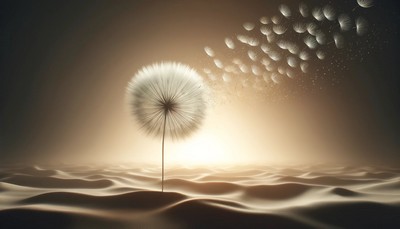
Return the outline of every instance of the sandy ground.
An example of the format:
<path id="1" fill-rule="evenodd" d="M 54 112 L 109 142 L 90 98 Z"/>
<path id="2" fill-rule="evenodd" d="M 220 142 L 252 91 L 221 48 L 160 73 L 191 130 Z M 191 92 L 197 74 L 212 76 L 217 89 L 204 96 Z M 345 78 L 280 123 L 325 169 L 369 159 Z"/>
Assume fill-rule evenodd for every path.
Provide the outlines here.
<path id="1" fill-rule="evenodd" d="M 235 167 L 214 169 L 179 167 L 166 170 L 165 193 L 160 193 L 160 168 L 141 168 L 117 165 L 113 166 L 80 166 L 62 165 L 58 166 L 17 165 L 0 167 L 0 228 L 168 228 L 400 228 L 400 169 L 390 168 L 327 166 L 279 167 Z"/>

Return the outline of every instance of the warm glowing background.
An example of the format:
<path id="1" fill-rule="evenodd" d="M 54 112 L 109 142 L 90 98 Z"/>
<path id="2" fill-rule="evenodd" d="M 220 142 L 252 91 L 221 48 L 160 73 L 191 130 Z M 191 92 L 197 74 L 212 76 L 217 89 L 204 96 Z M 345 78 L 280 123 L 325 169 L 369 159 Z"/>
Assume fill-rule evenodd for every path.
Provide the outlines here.
<path id="1" fill-rule="evenodd" d="M 45 4 L 27 3 L 11 3 L 1 11 L 7 22 L 2 27 L 1 103 L 1 152 L 4 160 L 67 161 L 145 162 L 158 164 L 160 160 L 160 141 L 141 132 L 131 116 L 125 98 L 125 89 L 129 80 L 141 66 L 165 60 L 182 62 L 200 70 L 210 64 L 203 52 L 204 45 L 218 46 L 225 38 L 240 31 L 242 23 L 248 21 L 257 21 L 261 16 L 275 13 L 280 1 L 128 1 L 118 4 L 108 1 L 62 3 L 49 1 Z M 341 83 L 335 87 L 326 87 L 323 81 L 312 89 L 292 94 L 295 83 L 289 87 L 282 85 L 267 98 L 262 98 L 248 90 L 245 96 L 219 93 L 214 94 L 203 127 L 190 138 L 180 141 L 166 141 L 166 163 L 213 165 L 219 164 L 329 162 L 398 161 L 399 116 L 399 84 L 397 62 L 399 34 L 398 29 L 399 11 L 389 14 L 384 13 L 389 9 L 397 9 L 396 4 L 386 0 L 385 6 L 377 4 L 369 18 L 377 29 L 369 34 L 363 50 L 368 50 L 370 45 L 372 51 L 362 56 L 363 60 L 348 63 L 349 70 L 340 75 Z"/>

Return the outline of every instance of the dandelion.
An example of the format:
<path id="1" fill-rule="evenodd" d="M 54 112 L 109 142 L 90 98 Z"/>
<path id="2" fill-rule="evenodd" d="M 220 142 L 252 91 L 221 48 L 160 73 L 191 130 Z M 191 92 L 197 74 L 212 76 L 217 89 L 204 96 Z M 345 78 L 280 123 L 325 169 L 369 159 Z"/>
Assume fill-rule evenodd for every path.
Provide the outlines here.
<path id="1" fill-rule="evenodd" d="M 201 77 L 197 72 L 188 66 L 182 64 L 166 62 L 167 63 L 155 64 L 142 68 L 132 79 L 129 83 L 127 91 L 131 100 L 130 102 L 133 114 L 137 121 L 145 131 L 149 134 L 157 136 L 162 136 L 162 186 L 161 190 L 164 191 L 164 140 L 166 135 L 175 138 L 186 137 L 199 128 L 205 116 L 206 100 L 205 95 L 206 89 Z"/>

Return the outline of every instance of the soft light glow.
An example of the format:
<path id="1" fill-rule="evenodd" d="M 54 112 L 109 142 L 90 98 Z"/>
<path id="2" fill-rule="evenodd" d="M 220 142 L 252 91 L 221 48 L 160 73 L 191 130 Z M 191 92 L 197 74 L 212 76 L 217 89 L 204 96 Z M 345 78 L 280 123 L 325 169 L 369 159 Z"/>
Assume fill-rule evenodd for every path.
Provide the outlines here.
<path id="1" fill-rule="evenodd" d="M 173 155 L 171 155 L 172 159 L 170 161 L 175 164 L 185 165 L 208 165 L 225 164 L 233 161 L 237 159 L 232 157 L 232 155 L 228 155 L 229 151 L 218 139 L 212 136 L 203 133 L 195 136 L 187 141 L 178 143 L 175 149 Z"/>

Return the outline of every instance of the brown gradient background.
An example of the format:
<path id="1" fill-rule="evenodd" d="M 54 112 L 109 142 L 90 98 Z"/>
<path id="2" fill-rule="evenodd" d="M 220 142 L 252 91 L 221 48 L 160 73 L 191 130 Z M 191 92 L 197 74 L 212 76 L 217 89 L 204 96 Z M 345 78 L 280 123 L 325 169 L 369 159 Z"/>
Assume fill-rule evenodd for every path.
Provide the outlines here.
<path id="1" fill-rule="evenodd" d="M 58 161 L 106 161 L 140 162 L 159 163 L 160 141 L 141 133 L 130 115 L 125 98 L 125 89 L 129 80 L 142 66 L 161 61 L 176 61 L 188 64 L 199 71 L 210 64 L 203 52 L 203 46 L 220 46 L 226 36 L 231 36 L 241 31 L 241 24 L 248 21 L 255 22 L 262 16 L 274 16 L 281 1 L 208 1 L 2 1 L 0 6 L 1 16 L 1 86 L 0 141 L 2 162 L 33 161 L 37 162 Z M 227 102 L 214 104 L 209 110 L 203 128 L 192 137 L 206 136 L 219 144 L 210 147 L 217 147 L 226 163 L 324 162 L 400 162 L 399 148 L 400 126 L 399 118 L 400 110 L 398 55 L 399 51 L 399 8 L 396 1 L 379 1 L 367 19 L 374 25 L 371 33 L 379 47 L 365 54 L 363 62 L 352 63 L 339 86 L 318 92 L 304 93 L 295 97 L 286 90 L 278 92 L 275 97 L 290 97 L 283 102 L 269 101 L 247 97 L 230 97 Z M 180 163 L 184 161 L 174 160 L 175 152 L 187 140 L 180 142 L 167 142 L 167 149 L 171 152 L 168 160 Z M 322 1 L 304 1 L 311 5 Z M 345 5 L 337 2 L 337 8 Z"/>

